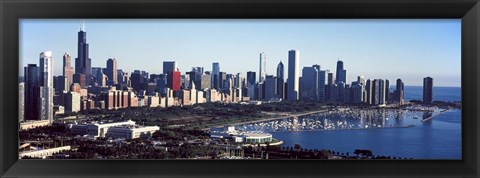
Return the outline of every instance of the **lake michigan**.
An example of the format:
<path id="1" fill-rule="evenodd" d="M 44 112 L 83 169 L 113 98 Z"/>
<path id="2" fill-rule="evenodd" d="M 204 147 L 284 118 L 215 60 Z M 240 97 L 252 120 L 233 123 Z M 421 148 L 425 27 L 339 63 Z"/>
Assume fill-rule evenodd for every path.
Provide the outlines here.
<path id="1" fill-rule="evenodd" d="M 293 131 L 271 132 L 274 138 L 284 141 L 283 146 L 291 147 L 299 143 L 303 148 L 310 149 L 322 149 L 333 150 L 353 155 L 354 149 L 371 149 L 374 155 L 379 155 L 395 157 L 419 159 L 461 159 L 462 155 L 461 148 L 461 110 L 457 109 L 452 109 L 438 115 L 427 121 L 423 122 L 414 114 L 408 114 L 402 115 L 402 119 L 397 119 L 387 116 L 383 120 L 385 126 L 394 125 L 402 126 L 413 125 L 412 127 L 366 129 L 318 130 L 320 131 Z M 461 101 L 461 87 L 433 87 L 433 100 L 446 101 Z M 414 100 L 422 100 L 422 92 L 423 88 L 420 86 L 405 86 L 405 101 Z M 344 117 L 334 122 L 351 122 L 351 125 L 357 125 L 358 119 Z"/>

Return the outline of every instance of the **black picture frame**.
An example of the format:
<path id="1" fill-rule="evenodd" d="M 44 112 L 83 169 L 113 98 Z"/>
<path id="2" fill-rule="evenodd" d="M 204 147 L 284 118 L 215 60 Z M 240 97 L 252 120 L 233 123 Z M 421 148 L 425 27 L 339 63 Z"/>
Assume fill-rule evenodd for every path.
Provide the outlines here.
<path id="1" fill-rule="evenodd" d="M 1 33 L 0 42 L 1 47 L 0 76 L 0 176 L 5 177 L 135 177 L 291 177 L 412 177 L 476 177 L 480 176 L 479 167 L 479 104 L 480 14 L 480 5 L 478 0 L 308 0 L 159 0 L 154 1 L 146 0 L 137 1 L 133 0 L 118 1 L 92 0 L 79 1 L 75 0 L 0 0 Z M 220 18 L 224 19 L 235 18 L 249 19 L 256 18 L 264 18 L 268 19 L 279 18 L 297 19 L 306 18 L 380 18 L 385 19 L 394 18 L 455 18 L 462 19 L 461 65 L 462 99 L 462 160 L 384 160 L 380 161 L 370 160 L 254 160 L 211 160 L 207 161 L 187 160 L 34 160 L 18 160 L 18 96 L 19 24 L 20 18 Z"/>

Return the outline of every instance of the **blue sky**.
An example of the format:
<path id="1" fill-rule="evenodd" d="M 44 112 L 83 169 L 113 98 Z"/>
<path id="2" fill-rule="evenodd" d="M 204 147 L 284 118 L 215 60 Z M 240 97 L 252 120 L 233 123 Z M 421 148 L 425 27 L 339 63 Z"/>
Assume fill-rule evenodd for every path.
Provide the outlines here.
<path id="1" fill-rule="evenodd" d="M 460 86 L 461 76 L 461 19 L 395 20 L 390 19 L 378 20 L 315 19 L 309 20 L 232 20 L 205 20 L 182 19 L 144 20 L 140 19 L 118 20 L 86 19 L 87 42 L 90 46 L 90 55 L 93 67 L 105 67 L 107 58 L 114 57 L 118 60 L 118 68 L 128 72 L 138 69 L 148 71 L 152 74 L 162 72 L 163 61 L 175 60 L 182 74 L 197 66 L 203 66 L 206 71 L 212 70 L 212 62 L 219 62 L 221 71 L 246 74 L 246 71 L 259 71 L 259 53 L 265 50 L 267 57 L 267 74 L 275 75 L 276 66 L 281 60 L 288 69 L 288 50 L 295 49 L 300 51 L 300 67 L 318 65 L 335 73 L 337 59 L 343 60 L 347 73 L 347 82 L 354 81 L 359 74 L 369 78 L 379 78 L 393 80 L 401 78 L 406 85 L 421 86 L 425 76 L 434 78 L 434 86 Z M 55 75 L 62 75 L 62 57 L 65 52 L 72 54 L 72 64 L 77 56 L 77 36 L 81 23 L 80 19 L 62 20 L 22 19 L 20 23 L 20 72 L 28 63 L 38 64 L 40 51 L 53 51 Z"/>

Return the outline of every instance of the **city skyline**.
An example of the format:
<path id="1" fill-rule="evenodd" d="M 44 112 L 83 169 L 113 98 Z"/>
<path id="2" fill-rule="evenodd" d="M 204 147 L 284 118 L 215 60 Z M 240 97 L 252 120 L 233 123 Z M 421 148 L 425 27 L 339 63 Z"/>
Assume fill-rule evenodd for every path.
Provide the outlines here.
<path id="1" fill-rule="evenodd" d="M 88 38 L 86 42 L 89 47 L 92 67 L 106 67 L 105 62 L 110 58 L 115 58 L 118 63 L 118 68 L 131 73 L 134 70 L 145 70 L 152 74 L 159 74 L 163 72 L 162 69 L 163 61 L 175 61 L 182 74 L 189 71 L 193 67 L 204 67 L 204 71 L 211 71 L 212 63 L 218 62 L 221 67 L 220 70 L 232 74 L 241 73 L 245 76 L 248 71 L 254 71 L 258 72 L 259 67 L 259 54 L 265 50 L 266 57 L 266 70 L 267 75 L 276 75 L 277 64 L 280 62 L 287 64 L 284 68 L 288 69 L 288 56 L 287 51 L 293 49 L 298 50 L 301 54 L 299 68 L 315 65 L 317 64 L 321 66 L 322 70 L 326 69 L 334 72 L 336 67 L 337 60 L 339 59 L 346 63 L 344 68 L 348 70 L 347 75 L 347 83 L 355 80 L 357 76 L 364 76 L 367 78 L 376 78 L 389 79 L 391 82 L 401 77 L 406 86 L 422 86 L 422 80 L 426 75 L 435 78 L 435 86 L 460 86 L 460 35 L 453 35 L 460 32 L 460 22 L 453 20 L 392 20 L 396 22 L 381 20 L 301 20 L 299 22 L 287 20 L 282 20 L 259 24 L 261 31 L 266 29 L 261 28 L 270 24 L 273 27 L 281 25 L 288 26 L 297 23 L 298 27 L 321 25 L 325 23 L 330 24 L 337 24 L 339 26 L 353 24 L 362 28 L 363 24 L 358 22 L 372 23 L 377 26 L 393 26 L 401 24 L 405 26 L 420 26 L 419 31 L 425 31 L 425 23 L 435 26 L 449 26 L 451 29 L 443 29 L 443 31 L 453 32 L 444 38 L 450 38 L 454 43 L 450 44 L 451 48 L 441 51 L 444 57 L 438 58 L 434 61 L 425 58 L 425 61 L 417 60 L 420 65 L 410 66 L 414 68 L 419 67 L 423 69 L 415 73 L 419 75 L 403 74 L 399 74 L 398 71 L 411 71 L 411 69 L 391 69 L 401 65 L 396 65 L 399 61 L 398 60 L 378 59 L 371 59 L 359 65 L 357 61 L 365 57 L 359 56 L 357 60 L 353 57 L 322 58 L 319 60 L 312 60 L 312 58 L 320 54 L 324 54 L 332 56 L 334 52 L 327 50 L 314 51 L 301 47 L 297 48 L 293 47 L 285 47 L 286 51 L 269 50 L 269 48 L 260 48 L 255 51 L 253 50 L 233 50 L 229 48 L 233 44 L 227 44 L 225 49 L 230 55 L 217 55 L 222 57 L 199 59 L 194 60 L 185 59 L 184 53 L 178 53 L 178 58 L 162 57 L 167 55 L 160 54 L 151 56 L 142 56 L 143 53 L 152 53 L 148 49 L 142 50 L 134 50 L 126 51 L 135 56 L 141 56 L 143 57 L 133 59 L 127 55 L 123 55 L 125 51 L 118 48 L 117 44 L 111 43 L 112 45 L 102 46 L 115 34 L 98 37 L 100 31 L 95 29 L 110 24 L 124 24 L 135 23 L 156 24 L 146 20 L 140 20 L 140 22 L 124 20 L 117 21 L 105 20 L 87 20 L 85 30 L 88 34 Z M 31 52 L 31 44 L 36 44 L 38 37 L 38 32 L 33 33 L 29 30 L 37 30 L 40 28 L 33 28 L 28 26 L 41 26 L 47 24 L 55 23 L 73 28 L 70 32 L 60 32 L 63 34 L 69 36 L 58 40 L 50 40 L 42 46 L 53 46 L 40 52 L 49 50 L 53 51 L 54 67 L 54 74 L 57 76 L 62 74 L 62 58 L 64 53 L 68 53 L 74 58 L 78 58 L 75 37 L 80 28 L 80 22 L 77 20 L 22 20 L 21 25 L 21 39 L 20 68 L 36 61 L 27 56 L 38 55 L 39 51 Z M 200 30 L 208 28 L 202 23 L 218 25 L 215 27 L 222 27 L 220 30 L 241 24 L 245 25 L 252 24 L 258 24 L 258 20 L 233 20 L 232 22 L 223 20 L 216 21 L 168 20 L 160 20 L 158 24 L 180 26 L 197 25 Z M 204 51 L 198 56 L 209 55 L 214 55 L 217 53 L 225 53 L 224 50 L 213 50 L 209 51 Z M 383 67 L 372 70 L 369 62 L 378 63 L 384 62 L 392 65 L 379 65 Z M 178 38 L 179 43 L 170 45 L 183 49 L 184 44 L 188 47 L 190 43 L 182 40 Z M 110 54 L 108 58 L 100 57 L 106 52 L 99 52 L 99 47 L 106 51 L 111 51 L 117 48 L 115 54 Z M 237 56 L 253 56 L 238 62 L 232 59 Z M 123 45 L 133 49 L 138 48 L 137 43 L 143 43 L 139 40 L 130 45 Z M 63 50 L 54 48 L 55 41 L 60 41 Z M 196 40 L 195 33 L 191 32 L 186 38 L 191 37 Z M 433 36 L 441 34 L 439 29 L 435 34 L 424 38 L 429 39 Z M 151 63 L 144 64 L 146 59 L 150 61 L 155 58 L 153 66 Z M 199 50 L 193 51 L 188 50 L 188 53 L 198 54 Z M 459 59 L 444 59 L 452 55 Z M 429 49 L 440 53 L 440 51 L 438 48 Z M 279 48 L 285 48 L 275 44 L 270 45 Z M 379 73 L 385 70 L 392 71 L 388 73 Z M 378 56 L 377 52 L 373 54 L 365 56 Z M 431 62 L 427 65 L 421 65 L 425 62 Z M 125 38 L 126 43 L 132 41 Z M 74 39 L 67 39 L 74 35 Z M 223 37 L 221 32 L 218 38 Z M 104 24 L 98 22 L 110 22 Z M 429 55 L 429 57 L 441 54 Z M 403 48 L 396 51 L 406 50 Z M 424 49 L 425 53 L 430 50 Z M 351 55 L 348 51 L 346 56 Z M 170 35 L 177 36 L 176 34 L 168 34 Z M 213 42 L 219 39 L 212 39 Z M 308 40 L 304 43 L 311 43 Z M 436 62 L 441 59 L 443 62 Z M 44 37 L 50 36 L 48 33 Z M 131 36 L 139 35 L 135 33 Z M 185 30 L 181 33 L 186 34 Z M 402 63 L 408 63 L 406 60 Z M 238 35 L 242 33 L 234 33 Z M 454 69 L 458 67 L 458 71 Z"/>

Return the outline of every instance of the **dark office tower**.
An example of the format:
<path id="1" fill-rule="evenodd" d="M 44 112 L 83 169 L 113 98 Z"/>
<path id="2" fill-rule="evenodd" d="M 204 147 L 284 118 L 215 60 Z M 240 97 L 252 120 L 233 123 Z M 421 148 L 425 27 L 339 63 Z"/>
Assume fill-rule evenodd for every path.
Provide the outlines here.
<path id="1" fill-rule="evenodd" d="M 333 75 L 333 73 L 328 73 L 328 76 L 327 85 L 330 85 L 335 83 L 335 79 Z"/>
<path id="2" fill-rule="evenodd" d="M 345 87 L 346 89 L 346 84 L 341 81 L 340 82 L 335 85 L 337 85 L 336 90 L 336 101 L 340 103 L 345 102 L 346 98 L 346 94 Z"/>
<path id="3" fill-rule="evenodd" d="M 192 70 L 193 71 L 198 75 L 203 75 L 204 71 L 204 68 L 202 67 L 193 67 Z"/>
<path id="4" fill-rule="evenodd" d="M 91 60 L 89 57 L 89 45 L 86 41 L 86 32 L 84 31 L 84 27 L 82 24 L 82 27 L 78 33 L 78 56 L 75 61 L 75 74 L 83 74 L 85 75 L 86 83 L 90 85 L 91 71 Z"/>
<path id="5" fill-rule="evenodd" d="M 337 84 L 341 82 L 344 82 L 342 83 L 346 84 L 346 70 L 344 68 L 343 61 L 340 61 L 340 59 L 337 63 L 336 78 L 336 82 Z"/>
<path id="6" fill-rule="evenodd" d="M 121 83 L 125 83 L 123 77 L 124 79 L 124 74 L 122 69 L 117 69 L 117 80 L 119 84 Z"/>
<path id="7" fill-rule="evenodd" d="M 252 71 L 248 71 L 247 74 L 247 86 L 251 86 L 255 85 L 256 81 L 256 73 Z"/>
<path id="8" fill-rule="evenodd" d="M 68 86 L 72 84 L 73 82 L 73 68 L 71 64 L 71 58 L 70 54 L 66 53 L 63 56 L 63 76 L 67 77 L 68 82 Z"/>
<path id="9" fill-rule="evenodd" d="M 328 72 L 327 74 L 327 78 L 325 92 L 325 100 L 330 102 L 335 100 L 332 98 L 334 97 L 335 85 L 334 87 L 335 82 L 334 82 L 335 80 L 333 76 L 333 73 Z"/>
<path id="10" fill-rule="evenodd" d="M 381 93 L 380 79 L 379 81 L 379 79 L 375 79 L 374 81 L 373 79 L 372 86 L 372 95 L 371 93 L 372 101 L 372 105 L 380 105 L 381 95 L 380 97 Z"/>
<path id="11" fill-rule="evenodd" d="M 218 86 L 219 84 L 219 89 L 223 89 L 224 87 L 223 83 L 224 85 L 226 78 L 226 73 L 224 72 L 219 72 L 219 82 Z"/>
<path id="12" fill-rule="evenodd" d="M 328 70 L 319 70 L 318 87 L 317 93 L 318 91 L 317 97 L 317 101 L 324 102 L 326 101 L 326 81 L 327 79 L 326 74 L 330 71 Z"/>
<path id="13" fill-rule="evenodd" d="M 144 77 L 140 72 L 135 72 L 131 74 L 131 84 L 132 88 L 136 91 L 144 90 L 144 88 L 143 86 L 145 82 L 145 78 Z"/>
<path id="14" fill-rule="evenodd" d="M 163 64 L 163 74 L 168 74 L 169 72 L 176 71 L 177 67 L 176 62 L 174 61 L 164 61 Z"/>
<path id="15" fill-rule="evenodd" d="M 58 93 L 63 93 L 65 90 L 65 92 L 69 91 L 69 87 L 70 85 L 68 84 L 68 80 L 66 76 L 58 76 L 56 77 L 55 78 L 55 91 Z"/>
<path id="16" fill-rule="evenodd" d="M 319 69 L 321 68 L 314 66 L 310 67 L 304 67 L 302 71 L 301 83 L 300 88 L 300 99 L 306 101 L 316 101 L 317 99 L 318 91 L 318 87 Z"/>
<path id="17" fill-rule="evenodd" d="M 296 50 L 290 50 L 288 53 L 288 77 L 287 81 L 288 85 L 287 91 L 288 89 L 288 95 L 287 99 L 290 101 L 295 101 L 299 99 L 299 83 L 300 74 L 299 76 L 300 71 L 299 66 L 300 68 L 300 52 Z"/>
<path id="18" fill-rule="evenodd" d="M 217 89 L 217 90 L 220 89 L 221 84 L 220 77 L 220 67 L 218 62 L 214 62 L 213 64 L 212 62 L 212 75 L 211 73 L 212 79 L 212 88 Z"/>
<path id="19" fill-rule="evenodd" d="M 114 58 L 108 58 L 106 66 L 107 66 L 106 70 L 106 74 L 108 78 L 108 82 L 106 82 L 110 85 L 113 85 L 118 84 L 117 66 L 117 60 Z"/>
<path id="20" fill-rule="evenodd" d="M 390 98 L 389 97 L 390 91 L 389 87 L 390 87 L 389 83 L 390 84 L 388 79 L 386 79 L 385 82 L 385 100 L 386 102 L 389 101 Z"/>
<path id="21" fill-rule="evenodd" d="M 255 94 L 255 89 L 256 77 L 256 73 L 252 71 L 248 71 L 247 74 L 247 96 L 251 99 L 249 100 L 253 100 L 256 99 Z"/>
<path id="22" fill-rule="evenodd" d="M 284 99 L 285 97 L 285 88 L 284 82 L 285 84 L 284 73 L 284 66 L 282 62 L 279 62 L 278 66 L 277 64 L 277 97 L 281 99 Z"/>
<path id="23" fill-rule="evenodd" d="M 386 81 L 379 79 L 380 83 L 380 99 L 379 103 L 380 101 L 379 105 L 383 105 L 386 104 L 386 98 L 388 97 L 386 97 L 388 93 L 386 93 L 387 89 L 386 91 Z"/>
<path id="24" fill-rule="evenodd" d="M 39 88 L 39 69 L 36 64 L 28 64 L 28 66 L 24 68 L 24 72 L 25 72 L 24 76 L 25 86 L 25 96 L 24 100 L 25 106 L 24 110 L 25 120 L 38 120 L 40 115 L 39 111 L 40 107 L 39 102 L 40 95 Z"/>
<path id="25" fill-rule="evenodd" d="M 423 102 L 426 103 L 432 103 L 433 95 L 433 79 L 431 77 L 427 77 L 423 79 Z"/>
<path id="26" fill-rule="evenodd" d="M 156 79 L 159 79 L 161 75 L 162 76 L 165 74 L 150 74 L 150 78 L 148 80 L 149 83 L 155 83 Z"/>
<path id="27" fill-rule="evenodd" d="M 265 99 L 268 100 L 272 99 L 276 97 L 277 82 L 277 78 L 272 75 L 267 75 L 264 83 L 265 91 Z"/>
<path id="28" fill-rule="evenodd" d="M 81 88 L 87 88 L 86 78 L 85 74 L 74 74 L 73 77 L 73 83 L 77 83 L 79 84 Z"/>
<path id="29" fill-rule="evenodd" d="M 180 90 L 180 86 L 181 74 L 179 71 L 172 71 L 167 74 L 167 87 L 174 91 L 178 91 Z"/>
<path id="30" fill-rule="evenodd" d="M 401 79 L 397 79 L 396 84 L 395 96 L 395 100 L 400 104 L 403 104 L 404 100 L 404 84 Z"/>
<path id="31" fill-rule="evenodd" d="M 165 96 L 166 92 L 167 84 L 166 79 L 166 75 L 162 74 L 161 74 L 157 80 L 156 78 L 156 86 L 157 86 L 156 88 L 159 93 L 163 96 Z"/>
<path id="32" fill-rule="evenodd" d="M 373 104 L 372 101 L 373 85 L 373 81 L 369 79 L 366 82 L 365 88 L 366 92 L 366 96 L 365 103 L 369 104 L 369 105 Z"/>

